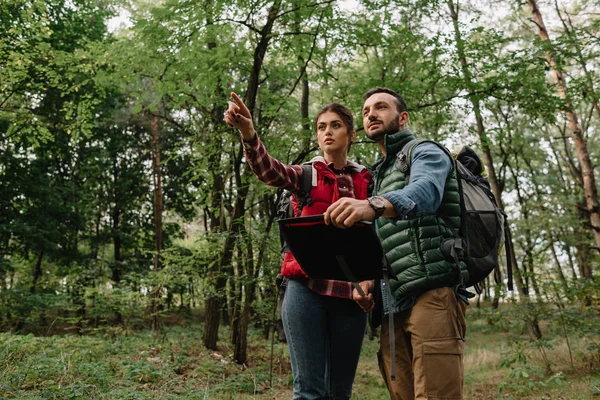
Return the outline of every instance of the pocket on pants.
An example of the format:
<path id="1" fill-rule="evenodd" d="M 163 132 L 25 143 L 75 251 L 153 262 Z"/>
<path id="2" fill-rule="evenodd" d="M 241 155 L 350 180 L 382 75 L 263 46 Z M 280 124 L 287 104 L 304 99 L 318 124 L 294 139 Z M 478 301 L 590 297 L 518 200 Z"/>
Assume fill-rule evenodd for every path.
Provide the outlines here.
<path id="1" fill-rule="evenodd" d="M 463 359 L 464 343 L 461 339 L 452 339 L 432 340 L 423 342 L 423 357 L 425 373 L 426 392 L 429 399 L 437 399 L 458 400 L 462 399 L 463 373 Z"/>

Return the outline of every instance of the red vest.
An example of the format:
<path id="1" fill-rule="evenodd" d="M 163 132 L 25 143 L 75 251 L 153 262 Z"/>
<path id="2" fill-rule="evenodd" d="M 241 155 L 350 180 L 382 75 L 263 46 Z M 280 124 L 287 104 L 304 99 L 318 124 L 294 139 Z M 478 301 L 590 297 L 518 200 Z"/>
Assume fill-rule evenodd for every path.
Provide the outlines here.
<path id="1" fill-rule="evenodd" d="M 333 171 L 324 162 L 315 162 L 313 166 L 316 173 L 317 181 L 317 185 L 312 187 L 311 194 L 312 204 L 303 206 L 302 216 L 323 214 L 330 205 L 339 199 L 337 180 Z M 365 169 L 363 169 L 359 172 L 351 172 L 354 188 L 354 194 L 356 199 L 367 199 L 367 194 L 368 186 L 373 176 Z M 299 278 L 306 279 L 308 277 L 299 264 L 291 252 L 285 254 L 281 270 L 282 275 L 289 278 Z M 295 213 L 297 213 L 298 207 L 296 196 L 292 196 L 292 203 Z"/>

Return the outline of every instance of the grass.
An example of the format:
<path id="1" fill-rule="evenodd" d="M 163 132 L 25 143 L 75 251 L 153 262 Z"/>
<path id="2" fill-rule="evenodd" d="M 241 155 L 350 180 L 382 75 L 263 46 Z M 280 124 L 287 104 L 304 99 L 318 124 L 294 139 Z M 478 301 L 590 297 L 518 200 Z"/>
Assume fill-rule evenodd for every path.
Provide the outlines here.
<path id="1" fill-rule="evenodd" d="M 230 333 L 226 327 L 221 328 L 218 352 L 204 349 L 201 343 L 202 325 L 188 322 L 166 327 L 157 333 L 149 331 L 128 332 L 112 329 L 84 336 L 70 335 L 41 336 L 0 333 L 0 399 L 273 399 L 291 398 L 292 381 L 286 344 L 275 343 L 272 376 L 270 370 L 270 342 L 261 337 L 259 330 L 250 330 L 249 362 L 241 366 L 232 361 L 233 347 L 226 341 Z M 550 337 L 542 344 L 549 366 L 537 344 L 529 340 L 517 323 L 509 326 L 490 325 L 485 315 L 472 310 L 468 314 L 468 329 L 465 359 L 465 400 L 508 399 L 567 399 L 571 400 L 600 399 L 600 376 L 598 359 L 588 350 L 590 338 L 573 335 L 569 338 L 574 361 L 571 366 L 566 340 L 560 336 Z M 365 339 L 354 387 L 354 399 L 389 399 L 377 365 L 378 340 Z M 547 325 L 543 331 L 552 331 Z"/>

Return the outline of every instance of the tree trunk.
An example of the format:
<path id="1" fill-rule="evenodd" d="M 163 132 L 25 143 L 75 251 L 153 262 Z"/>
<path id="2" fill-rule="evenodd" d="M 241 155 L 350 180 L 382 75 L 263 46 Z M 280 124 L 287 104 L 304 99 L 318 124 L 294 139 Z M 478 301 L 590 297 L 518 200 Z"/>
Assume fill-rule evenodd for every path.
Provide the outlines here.
<path id="1" fill-rule="evenodd" d="M 569 294 L 569 288 L 567 280 L 564 273 L 555 248 L 555 241 L 551 232 L 548 230 L 547 237 L 550 245 L 551 251 L 556 267 L 559 279 L 563 288 L 564 293 L 567 298 L 571 299 L 571 296 Z"/>
<path id="2" fill-rule="evenodd" d="M 30 293 L 35 293 L 39 279 L 42 275 L 42 269 L 41 267 L 43 258 L 45 253 L 45 249 L 42 249 L 40 252 L 34 267 L 32 283 L 30 289 Z"/>
<path id="3" fill-rule="evenodd" d="M 575 229 L 574 234 L 568 231 L 560 236 L 565 238 L 565 252 L 568 254 L 570 266 L 573 274 L 573 280 L 577 280 L 571 249 L 571 245 L 574 240 L 577 254 L 585 254 L 582 257 L 577 256 L 577 263 L 581 271 L 590 274 L 587 276 L 579 275 L 584 279 L 592 279 L 590 263 L 592 259 L 588 243 L 592 241 L 591 234 L 585 228 L 589 222 L 589 218 L 583 210 L 586 204 L 576 204 L 574 210 L 579 222 Z M 582 186 L 583 178 L 581 175 L 581 171 L 572 165 L 570 154 L 570 149 L 566 139 L 563 141 L 567 157 L 565 161 L 574 180 Z M 574 193 L 564 176 L 560 163 L 558 163 L 559 172 L 558 177 L 567 193 Z M 556 160 L 560 159 L 557 149 L 553 146 L 552 141 L 549 141 L 550 147 Z"/>
<path id="4" fill-rule="evenodd" d="M 252 243 L 245 231 L 245 227 L 242 227 L 244 230 L 243 234 L 246 239 L 246 255 L 243 267 L 245 271 L 244 276 L 246 284 L 244 288 L 244 299 L 238 323 L 234 354 L 234 360 L 239 364 L 244 364 L 247 360 L 247 334 L 250 321 L 251 311 L 251 307 L 255 297 L 256 289 L 256 283 L 258 279 L 260 269 L 263 264 L 266 256 L 268 241 L 263 239 L 259 248 L 258 259 L 256 265 L 254 263 L 254 255 Z M 265 228 L 264 237 L 268 237 L 274 223 L 276 216 L 276 208 L 272 208 L 270 215 Z"/>
<path id="5" fill-rule="evenodd" d="M 473 107 L 476 120 L 477 131 L 484 156 L 484 163 L 488 173 L 488 179 L 492 188 L 492 191 L 500 208 L 504 208 L 501 195 L 502 188 L 497 178 L 496 172 L 493 163 L 489 139 L 485 130 L 480 105 L 480 95 L 475 95 L 474 85 L 471 72 L 468 67 L 464 45 L 459 26 L 458 6 L 454 4 L 453 0 L 447 0 L 447 4 L 449 8 L 453 26 L 456 48 L 463 77 L 465 87 L 470 94 L 469 98 Z M 516 283 L 521 292 L 524 301 L 529 301 L 529 292 L 525 291 L 522 282 L 522 277 L 517 264 L 516 255 L 511 251 L 511 259 L 506 261 L 511 263 Z M 529 319 L 530 331 L 541 333 L 537 319 Z M 507 234 L 506 242 L 510 243 L 512 235 L 509 228 Z M 500 289 L 496 286 L 495 293 Z"/>
<path id="6" fill-rule="evenodd" d="M 163 207 L 162 202 L 162 178 L 160 169 L 161 165 L 160 160 L 159 133 L 159 121 L 157 115 L 151 114 L 150 119 L 151 146 L 152 158 L 152 172 L 154 189 L 153 192 L 154 218 L 154 224 L 155 232 L 154 237 L 155 241 L 154 270 L 158 271 L 161 267 L 160 257 L 163 244 L 162 241 L 162 211 Z M 162 287 L 155 283 L 151 293 L 152 299 L 151 304 L 152 326 L 154 330 L 158 329 L 159 324 L 158 311 L 162 291 Z"/>
<path id="7" fill-rule="evenodd" d="M 115 197 L 114 199 L 115 203 L 111 213 L 112 221 L 113 254 L 114 261 L 112 265 L 112 279 L 114 283 L 118 285 L 122 279 L 121 250 L 122 244 L 120 230 L 121 207 L 117 192 L 118 194 L 118 190 L 115 183 Z M 116 170 L 114 175 L 116 184 L 117 181 L 117 174 Z"/>
<path id="8" fill-rule="evenodd" d="M 242 311 L 244 299 L 243 297 L 244 289 L 244 282 L 246 278 L 246 275 L 244 271 L 246 268 L 245 264 L 249 262 L 246 255 L 243 252 L 241 240 L 238 240 L 237 245 L 237 259 L 238 261 L 234 267 L 235 270 L 233 275 L 234 279 L 229 280 L 229 297 L 232 301 L 229 310 L 231 310 L 231 318 L 229 323 L 231 330 L 231 344 L 235 345 L 238 341 L 240 319 Z"/>
<path id="9" fill-rule="evenodd" d="M 470 94 L 469 99 L 472 105 L 476 120 L 476 126 L 481 148 L 483 152 L 484 165 L 488 173 L 488 179 L 498 206 L 504 210 L 501 194 L 502 188 L 498 181 L 492 157 L 489 139 L 486 132 L 481 111 L 479 95 L 471 94 L 475 92 L 471 71 L 469 70 L 464 47 L 464 42 L 462 38 L 459 26 L 458 11 L 459 13 L 458 5 L 454 5 L 453 0 L 447 0 L 453 25 L 456 46 L 464 82 L 464 85 Z M 513 257 L 511 260 L 506 261 L 513 264 L 513 270 L 516 269 L 516 258 Z M 501 287 L 497 285 L 494 290 L 496 299 L 498 295 Z M 500 281 L 502 281 L 502 274 L 499 268 Z"/>
<path id="10" fill-rule="evenodd" d="M 245 282 L 243 293 L 243 299 L 239 302 L 240 308 L 238 323 L 236 327 L 236 338 L 233 358 L 236 363 L 243 364 L 247 361 L 247 333 L 250 320 L 251 305 L 254 299 L 254 295 L 256 288 L 256 280 L 253 272 L 258 269 L 254 267 L 254 256 L 252 243 L 245 231 L 241 233 L 245 236 L 246 251 L 246 255 L 242 258 L 243 264 L 240 270 L 244 270 L 242 282 Z"/>
<path id="11" fill-rule="evenodd" d="M 159 270 L 161 266 L 160 256 L 163 245 L 162 226 L 162 214 L 163 210 L 162 197 L 162 185 L 161 166 L 159 142 L 159 121 L 157 115 L 151 115 L 151 137 L 152 159 L 152 172 L 154 188 L 153 193 L 154 214 L 155 244 L 154 269 Z"/>
<path id="12" fill-rule="evenodd" d="M 592 252 L 587 240 L 588 236 L 587 231 L 582 228 L 575 231 L 575 235 L 577 254 L 577 263 L 579 267 L 579 271 L 581 279 L 591 280 L 593 279 L 592 274 L 592 269 L 590 261 L 593 256 Z M 587 212 L 585 211 L 583 206 L 578 206 L 577 210 L 580 220 L 587 221 Z M 583 227 L 582 223 L 581 227 Z"/>
<path id="13" fill-rule="evenodd" d="M 568 284 L 559 261 L 558 254 L 556 253 L 555 242 L 551 227 L 546 230 L 546 235 L 557 270 L 558 275 L 562 285 L 565 294 L 569 293 L 568 292 Z M 524 157 L 523 158 L 525 163 L 528 169 L 529 173 L 532 178 L 532 182 L 537 200 L 537 204 L 540 204 L 539 209 L 544 213 L 548 213 L 547 207 L 544 206 L 543 198 L 542 193 L 537 182 L 535 178 L 536 174 L 530 160 Z M 560 182 L 565 182 L 562 178 L 562 170 L 560 169 L 558 170 L 560 171 L 559 176 L 561 177 Z"/>
<path id="14" fill-rule="evenodd" d="M 559 97 L 565 101 L 564 107 L 569 130 L 570 130 L 583 178 L 583 188 L 586 200 L 586 208 L 589 214 L 589 219 L 596 244 L 600 250 L 600 213 L 596 183 L 595 182 L 595 175 L 586 142 L 583 136 L 574 107 L 567 94 L 567 85 L 563 73 L 559 68 L 553 53 L 549 48 L 545 54 L 548 63 L 555 76 L 556 82 L 556 86 Z M 538 28 L 540 37 L 544 42 L 551 43 L 549 35 L 547 31 L 540 11 L 535 0 L 527 0 L 532 12 L 533 19 Z"/>
<path id="15" fill-rule="evenodd" d="M 207 277 L 207 285 L 214 285 L 216 290 L 206 299 L 204 312 L 205 320 L 205 330 L 203 336 L 203 343 L 206 348 L 215 350 L 217 349 L 218 329 L 220 322 L 222 302 L 223 297 L 219 291 L 221 283 L 217 281 L 221 273 L 221 267 L 220 260 L 222 256 L 219 252 L 215 251 L 209 262 Z M 222 175 L 221 160 L 220 143 L 217 143 L 217 148 L 212 150 L 208 158 L 208 163 L 212 176 L 213 183 L 211 192 L 212 196 L 209 212 L 210 220 L 210 240 L 215 248 L 218 240 L 218 233 L 222 232 L 225 228 L 226 221 L 223 200 L 223 195 L 225 186 L 225 182 Z M 224 107 L 215 107 L 215 111 L 212 119 L 214 124 L 219 123 L 218 119 L 222 119 L 222 115 L 224 111 Z M 221 140 L 216 137 L 215 141 Z"/>
<path id="16" fill-rule="evenodd" d="M 224 231 L 227 224 L 225 216 L 224 198 L 225 182 L 222 172 L 222 142 L 219 136 L 208 135 L 207 140 L 209 147 L 208 165 L 212 180 L 211 203 L 207 211 L 210 219 L 210 233 L 209 240 L 216 250 L 219 239 L 220 233 Z M 205 302 L 204 318 L 205 317 L 203 340 L 203 345 L 209 349 L 216 350 L 217 346 L 218 334 L 224 297 L 221 291 L 223 290 L 221 265 L 220 261 L 223 256 L 220 252 L 214 251 L 210 261 L 207 273 L 207 285 L 215 289 L 209 294 Z M 218 129 L 223 126 L 223 114 L 225 110 L 225 104 L 217 101 L 211 113 L 212 129 Z M 217 99 L 226 98 L 220 79 L 215 84 L 215 95 Z M 217 48 L 217 41 L 210 41 L 207 48 L 212 51 Z M 210 25 L 214 24 L 213 17 L 210 13 L 205 24 Z M 212 2 L 208 2 L 207 9 L 212 10 Z"/>
<path id="17" fill-rule="evenodd" d="M 564 245 L 564 250 L 568 257 L 568 261 L 571 272 L 572 275 L 571 275 L 574 282 L 577 281 L 578 278 L 575 267 L 575 262 L 574 262 L 572 253 L 571 248 L 566 242 Z"/>
<path id="18" fill-rule="evenodd" d="M 539 302 L 543 301 L 542 297 L 535 273 L 533 256 L 534 244 L 530 227 L 530 223 L 528 203 L 523 197 L 519 181 L 519 178 L 515 170 L 509 164 L 509 169 L 513 177 L 519 205 L 521 209 L 521 213 L 525 222 L 525 227 L 524 231 L 525 239 L 525 263 L 523 263 L 523 267 L 527 274 L 527 276 L 531 281 L 537 301 Z M 516 169 L 520 170 L 517 153 L 514 158 L 517 160 Z"/>
<path id="19" fill-rule="evenodd" d="M 99 212 L 96 218 L 96 220 L 94 224 L 95 232 L 95 236 L 92 241 L 91 245 L 90 254 L 90 259 L 93 260 L 97 260 L 98 258 L 99 246 L 99 240 L 102 222 L 102 220 L 103 212 Z"/>
<path id="20" fill-rule="evenodd" d="M 237 195 L 230 226 L 230 234 L 226 237 L 220 262 L 217 268 L 230 265 L 237 236 L 244 224 L 245 203 L 249 188 L 247 183 L 248 167 L 244 171 L 244 177 L 241 173 L 243 149 L 241 142 L 234 163 L 234 171 L 238 188 Z M 277 18 L 281 1 L 277 0 L 271 7 L 269 11 L 266 24 L 260 32 L 260 39 L 254 53 L 254 61 L 244 102 L 250 111 L 254 114 L 260 78 L 260 73 L 271 36 L 271 31 L 274 23 Z M 223 304 L 220 294 L 225 286 L 226 278 L 220 273 L 214 280 L 214 295 L 208 298 L 205 304 L 205 331 L 203 337 L 203 344 L 210 349 L 216 349 L 217 345 L 220 311 Z M 219 117 L 222 125 L 222 113 Z"/>

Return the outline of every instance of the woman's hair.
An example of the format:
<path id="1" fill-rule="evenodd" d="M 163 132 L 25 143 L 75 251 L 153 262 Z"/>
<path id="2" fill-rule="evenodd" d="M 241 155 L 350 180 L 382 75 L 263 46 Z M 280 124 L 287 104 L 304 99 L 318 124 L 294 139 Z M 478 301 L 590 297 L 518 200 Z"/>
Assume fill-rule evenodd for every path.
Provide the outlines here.
<path id="1" fill-rule="evenodd" d="M 323 106 L 317 113 L 314 120 L 314 128 L 315 132 L 317 131 L 318 121 L 319 117 L 323 114 L 327 112 L 333 112 L 337 114 L 342 120 L 343 124 L 347 127 L 348 131 L 348 135 L 355 130 L 354 125 L 354 119 L 351 111 L 345 106 L 339 103 L 331 103 Z M 348 147 L 348 153 L 352 143 L 351 141 Z"/>

